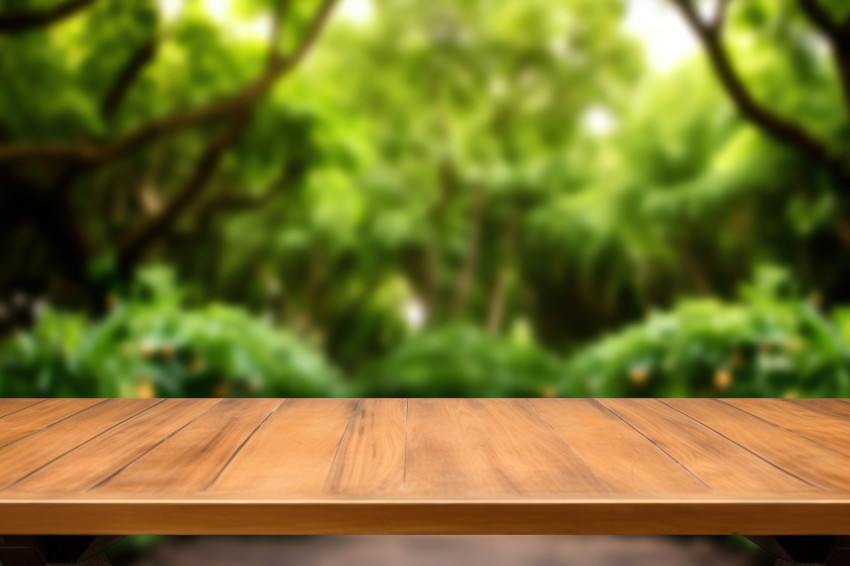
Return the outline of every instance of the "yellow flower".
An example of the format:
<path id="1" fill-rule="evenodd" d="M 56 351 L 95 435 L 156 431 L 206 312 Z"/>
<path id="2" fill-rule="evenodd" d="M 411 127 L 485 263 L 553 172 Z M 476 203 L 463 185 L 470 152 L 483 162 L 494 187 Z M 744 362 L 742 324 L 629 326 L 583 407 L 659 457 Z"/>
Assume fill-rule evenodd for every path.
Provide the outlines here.
<path id="1" fill-rule="evenodd" d="M 633 368 L 630 373 L 630 379 L 633 384 L 639 386 L 643 386 L 648 382 L 650 375 L 649 370 L 645 368 Z"/>
<path id="2" fill-rule="evenodd" d="M 212 394 L 213 397 L 219 397 L 221 398 L 229 396 L 229 389 L 227 383 L 218 383 L 213 387 Z"/>
<path id="3" fill-rule="evenodd" d="M 733 381 L 733 375 L 728 369 L 722 368 L 715 372 L 714 377 L 714 385 L 719 389 L 723 390 L 728 389 L 732 385 Z"/>
<path id="4" fill-rule="evenodd" d="M 146 377 L 141 377 L 137 383 L 135 393 L 137 398 L 151 398 L 155 397 L 155 387 L 153 382 L 150 378 Z"/>
<path id="5" fill-rule="evenodd" d="M 541 393 L 542 397 L 547 398 L 554 398 L 558 397 L 558 393 L 556 388 L 550 385 L 543 388 Z"/>

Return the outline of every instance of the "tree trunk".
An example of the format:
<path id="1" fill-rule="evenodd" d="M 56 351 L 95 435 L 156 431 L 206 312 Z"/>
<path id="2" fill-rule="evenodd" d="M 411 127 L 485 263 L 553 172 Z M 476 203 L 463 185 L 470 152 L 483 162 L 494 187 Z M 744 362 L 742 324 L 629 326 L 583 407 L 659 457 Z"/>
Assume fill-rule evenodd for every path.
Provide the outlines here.
<path id="1" fill-rule="evenodd" d="M 519 208 L 518 204 L 513 204 L 502 234 L 499 263 L 489 302 L 486 329 L 491 335 L 498 335 L 501 331 L 506 310 L 507 300 L 510 294 L 510 275 L 515 259 L 519 218 Z"/>
<path id="2" fill-rule="evenodd" d="M 481 185 L 474 185 L 472 189 L 472 195 L 469 209 L 467 243 L 466 251 L 457 281 L 451 309 L 451 317 L 456 318 L 462 315 L 466 310 L 472 290 L 477 269 L 480 250 L 481 230 L 486 206 L 486 191 Z"/>

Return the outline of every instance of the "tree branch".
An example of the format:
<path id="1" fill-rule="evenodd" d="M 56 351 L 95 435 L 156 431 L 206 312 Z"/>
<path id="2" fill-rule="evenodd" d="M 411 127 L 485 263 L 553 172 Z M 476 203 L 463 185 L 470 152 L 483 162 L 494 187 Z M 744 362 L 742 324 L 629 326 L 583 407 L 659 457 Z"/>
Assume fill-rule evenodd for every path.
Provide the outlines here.
<path id="1" fill-rule="evenodd" d="M 87 280 L 86 268 L 91 256 L 90 238 L 84 225 L 77 220 L 68 192 L 83 171 L 81 164 L 67 164 L 59 173 L 48 189 L 44 192 L 38 187 L 19 180 L 13 183 L 15 177 L 8 173 L 10 191 L 4 193 L 13 205 L 5 206 L 12 215 L 30 219 L 55 252 L 58 264 L 69 278 L 90 290 L 91 282 Z M 143 44 L 130 58 L 117 75 L 102 102 L 101 111 L 107 120 L 111 119 L 134 81 L 144 67 L 155 55 L 157 43 L 152 39 Z"/>
<path id="2" fill-rule="evenodd" d="M 298 64 L 310 50 L 326 24 L 337 0 L 323 0 L 300 42 L 292 53 L 278 58 L 257 78 L 233 93 L 198 108 L 175 113 L 167 117 L 153 120 L 121 138 L 110 143 L 27 143 L 0 145 L 0 163 L 12 161 L 53 160 L 81 163 L 94 166 L 116 159 L 161 137 L 219 118 L 225 117 L 238 112 L 262 98 L 279 79 Z"/>
<path id="3" fill-rule="evenodd" d="M 323 1 L 294 51 L 286 59 L 291 60 L 292 64 L 296 64 L 303 59 L 315 43 L 325 26 L 338 0 L 323 0 Z"/>
<path id="4" fill-rule="evenodd" d="M 120 70 L 108 91 L 101 104 L 101 113 L 106 119 L 111 119 L 117 111 L 132 86 L 145 68 L 155 58 L 158 48 L 158 42 L 156 38 L 151 38 L 143 43 L 131 56 Z"/>
<path id="5" fill-rule="evenodd" d="M 147 248 L 168 231 L 175 222 L 204 191 L 226 152 L 244 130 L 250 118 L 250 112 L 246 111 L 236 116 L 221 132 L 210 141 L 202 153 L 191 175 L 172 199 L 166 204 L 161 213 L 131 230 L 128 236 L 118 245 L 118 257 L 122 272 L 127 273 L 136 265 Z"/>
<path id="6" fill-rule="evenodd" d="M 754 98 L 734 67 L 722 42 L 722 36 L 725 20 L 721 19 L 711 22 L 704 22 L 700 17 L 692 0 L 673 0 L 703 45 L 716 74 L 730 97 L 743 117 L 779 141 L 796 149 L 825 168 L 835 180 L 844 185 L 850 177 L 847 164 L 823 142 L 802 127 L 770 111 Z"/>
<path id="7" fill-rule="evenodd" d="M 142 44 L 131 56 L 117 74 L 101 103 L 101 114 L 107 122 L 111 121 L 120 106 L 126 97 L 132 85 L 146 66 L 152 61 L 156 54 L 158 46 L 157 38 L 151 38 Z M 64 165 L 50 189 L 51 194 L 57 195 L 67 193 L 74 185 L 80 175 L 85 169 L 84 164 L 72 162 Z"/>
<path id="8" fill-rule="evenodd" d="M 232 109 L 229 122 L 207 145 L 197 163 L 193 172 L 179 191 L 165 206 L 162 212 L 131 231 L 127 237 L 118 247 L 119 266 L 123 273 L 127 273 L 136 265 L 148 248 L 168 231 L 176 221 L 203 193 L 226 152 L 248 125 L 256 105 L 274 84 L 275 80 L 299 63 L 309 50 L 327 21 L 336 0 L 324 0 L 298 46 L 292 53 L 271 66 L 269 71 L 253 87 L 246 90 L 240 95 L 245 99 Z"/>
<path id="9" fill-rule="evenodd" d="M 813 25 L 828 37 L 832 37 L 840 33 L 840 26 L 833 21 L 828 11 L 824 9 L 819 0 L 798 0 L 803 12 Z"/>
<path id="10" fill-rule="evenodd" d="M 828 12 L 818 0 L 799 0 L 802 11 L 810 22 L 826 39 L 831 46 L 833 60 L 841 83 L 846 112 L 850 115 L 850 17 L 843 23 L 836 23 Z"/>
<path id="11" fill-rule="evenodd" d="M 275 5 L 272 28 L 269 45 L 268 66 L 270 67 L 274 65 L 280 60 L 282 56 L 280 52 L 280 44 L 282 33 L 282 29 L 287 17 L 290 6 L 290 0 L 277 0 Z"/>
<path id="12" fill-rule="evenodd" d="M 24 143 L 0 146 L 0 162 L 40 160 L 53 160 L 84 164 L 92 166 L 111 161 L 162 137 L 230 114 L 256 98 L 261 93 L 265 92 L 271 82 L 271 73 L 266 73 L 236 92 L 199 108 L 178 112 L 167 117 L 153 120 L 121 138 L 107 144 L 88 142 L 60 143 Z"/>
<path id="13" fill-rule="evenodd" d="M 227 192 L 206 200 L 198 213 L 198 217 L 213 215 L 219 212 L 239 212 L 259 208 L 269 203 L 286 189 L 299 181 L 307 171 L 307 163 L 302 160 L 298 160 L 285 163 L 280 173 L 271 185 L 262 194 L 253 196 L 236 194 L 231 192 Z"/>
<path id="14" fill-rule="evenodd" d="M 236 214 L 260 208 L 271 202 L 286 189 L 299 182 L 303 177 L 307 169 L 307 162 L 300 160 L 286 162 L 276 179 L 259 195 L 242 195 L 232 192 L 225 192 L 207 199 L 200 204 L 194 217 L 192 230 L 188 233 L 170 234 L 167 240 L 167 246 L 176 241 L 183 242 L 204 242 L 203 238 L 209 238 L 214 233 L 212 222 L 219 213 Z"/>
<path id="15" fill-rule="evenodd" d="M 4 14 L 0 14 L 0 34 L 16 34 L 47 26 L 71 16 L 92 4 L 96 0 L 67 0 L 66 2 L 44 10 Z"/>

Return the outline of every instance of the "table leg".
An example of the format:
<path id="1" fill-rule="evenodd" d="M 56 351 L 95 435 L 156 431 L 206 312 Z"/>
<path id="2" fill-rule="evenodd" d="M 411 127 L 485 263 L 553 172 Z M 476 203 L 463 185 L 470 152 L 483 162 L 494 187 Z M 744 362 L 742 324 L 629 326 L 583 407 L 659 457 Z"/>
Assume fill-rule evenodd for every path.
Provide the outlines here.
<path id="1" fill-rule="evenodd" d="M 88 566 L 109 566 L 109 562 L 104 553 L 105 549 L 123 537 L 117 536 L 0 536 L 0 563 L 4 566 L 63 566 L 67 565 Z"/>
<path id="2" fill-rule="evenodd" d="M 775 566 L 794 566 L 813 565 L 836 566 L 850 566 L 850 537 L 824 536 L 748 536 L 749 539 L 777 558 Z"/>

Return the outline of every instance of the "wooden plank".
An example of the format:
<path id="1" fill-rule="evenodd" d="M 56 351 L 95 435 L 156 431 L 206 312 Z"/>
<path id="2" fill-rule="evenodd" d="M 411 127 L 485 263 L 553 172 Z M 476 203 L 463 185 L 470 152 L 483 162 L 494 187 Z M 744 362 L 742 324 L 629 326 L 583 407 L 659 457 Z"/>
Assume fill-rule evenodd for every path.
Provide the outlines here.
<path id="1" fill-rule="evenodd" d="M 681 464 L 602 405 L 593 400 L 581 399 L 536 399 L 529 401 L 542 416 L 596 474 L 617 491 L 624 494 L 669 494 L 674 488 L 677 493 L 709 494 L 712 489 Z"/>
<path id="2" fill-rule="evenodd" d="M 243 443 L 282 402 L 277 399 L 264 399 L 252 400 L 226 399 L 219 402 L 183 427 L 152 446 L 139 457 L 116 471 L 91 489 L 91 493 L 101 496 L 120 495 L 178 496 L 195 495 L 204 490 L 239 449 Z"/>
<path id="3" fill-rule="evenodd" d="M 850 533 L 850 457 L 837 449 L 841 442 L 828 442 L 830 430 L 843 429 L 850 403 L 823 401 L 808 402 L 615 399 L 606 400 L 438 399 L 400 400 L 305 399 L 279 400 L 110 400 L 72 412 L 73 400 L 57 400 L 49 419 L 35 404 L 0 418 L 0 435 L 7 420 L 16 423 L 16 440 L 0 449 L 0 532 L 11 534 L 297 534 L 364 533 L 757 534 L 767 532 L 777 535 L 842 534 Z"/>
<path id="4" fill-rule="evenodd" d="M 820 414 L 842 418 L 850 418 L 850 400 L 833 398 L 829 399 L 823 398 L 821 399 L 779 399 L 779 401 L 790 404 L 802 406 L 809 406 L 816 409 Z M 764 402 L 772 401 L 767 398 Z"/>
<path id="5" fill-rule="evenodd" d="M 850 503 L 846 500 L 824 501 L 808 500 L 782 501 L 732 500 L 579 500 L 407 501 L 381 500 L 368 501 L 218 500 L 113 500 L 107 501 L 3 501 L 0 517 L 0 531 L 11 535 L 30 534 L 126 535 L 153 532 L 166 535 L 313 535 L 336 534 L 552 534 L 575 535 L 715 535 L 771 533 L 778 535 L 843 535 L 850 531 Z"/>
<path id="6" fill-rule="evenodd" d="M 776 468 L 807 482 L 825 489 L 850 490 L 850 457 L 837 451 L 827 449 L 813 441 L 764 421 L 718 400 L 671 399 L 663 401 L 667 405 L 684 413 L 762 458 Z"/>
<path id="7" fill-rule="evenodd" d="M 717 492 L 729 494 L 776 493 L 801 494 L 821 491 L 816 487 L 786 473 L 697 422 L 656 400 L 648 399 L 606 399 L 598 401 L 610 409 Z"/>
<path id="8" fill-rule="evenodd" d="M 10 414 L 44 401 L 43 399 L 15 398 L 4 398 L 0 400 L 0 419 Z"/>
<path id="9" fill-rule="evenodd" d="M 0 448 L 10 443 L 34 433 L 99 403 L 104 401 L 101 399 L 49 399 L 7 415 L 0 420 Z"/>
<path id="10" fill-rule="evenodd" d="M 358 406 L 353 419 L 333 460 L 324 488 L 326 493 L 350 496 L 379 497 L 400 494 L 404 489 L 405 451 L 406 441 L 406 424 L 409 400 L 405 399 L 362 399 Z"/>
<path id="11" fill-rule="evenodd" d="M 135 461 L 171 434 L 193 420 L 216 403 L 215 399 L 180 399 L 164 401 L 143 412 L 139 413 L 105 433 L 10 486 L 5 491 L 9 493 L 52 494 L 70 494 L 82 492 L 104 481 L 117 471 Z"/>
<path id="12" fill-rule="evenodd" d="M 452 499 L 493 498 L 500 499 L 553 495 L 600 494 L 608 493 L 612 489 L 593 473 L 569 445 L 557 436 L 525 400 L 507 399 L 410 399 L 408 420 L 408 442 L 405 492 L 409 497 Z"/>
<path id="13" fill-rule="evenodd" d="M 335 455 L 358 404 L 355 399 L 290 399 L 283 404 L 252 437 L 222 471 L 209 490 L 212 494 L 226 494 L 257 498 L 267 497 L 273 494 L 290 498 L 322 497 L 323 489 Z"/>
<path id="14" fill-rule="evenodd" d="M 108 400 L 97 405 L 97 410 L 80 410 L 54 424 L 9 444 L 0 449 L 0 461 L 4 463 L 0 468 L 0 490 L 23 477 L 34 472 L 135 415 L 151 407 L 161 401 L 149 399 L 132 400 Z M 69 403 L 70 407 L 79 408 L 77 403 Z M 41 403 L 33 408 L 43 407 Z M 25 411 L 15 415 L 22 415 Z"/>
<path id="15" fill-rule="evenodd" d="M 722 401 L 750 414 L 800 435 L 850 455 L 850 405 L 833 399 L 790 400 L 786 399 L 765 399 L 756 401 L 749 399 L 724 399 Z"/>

